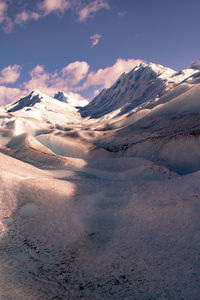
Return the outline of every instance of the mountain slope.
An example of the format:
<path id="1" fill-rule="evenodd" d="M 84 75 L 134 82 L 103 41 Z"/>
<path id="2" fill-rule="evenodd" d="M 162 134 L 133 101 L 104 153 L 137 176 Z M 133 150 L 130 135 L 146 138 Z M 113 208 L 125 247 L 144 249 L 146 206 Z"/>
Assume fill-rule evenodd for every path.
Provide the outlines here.
<path id="1" fill-rule="evenodd" d="M 104 90 L 86 106 L 81 109 L 81 113 L 83 117 L 89 116 L 92 118 L 98 118 L 115 110 L 120 109 L 120 113 L 123 114 L 130 111 L 135 108 L 147 102 L 147 105 L 152 107 L 157 105 L 156 100 L 165 95 L 165 93 L 174 88 L 181 82 L 199 71 L 192 69 L 183 70 L 182 72 L 177 72 L 162 66 L 151 63 L 149 64 L 141 64 L 128 73 L 123 73 L 120 77 L 112 87 Z"/>
<path id="2" fill-rule="evenodd" d="M 149 160 L 154 161 L 169 167 L 176 172 L 184 174 L 196 171 L 200 169 L 200 96 L 200 84 L 197 84 L 185 92 L 166 103 L 158 105 L 152 109 L 142 111 L 129 115 L 125 115 L 125 118 L 109 120 L 104 128 L 108 128 L 106 135 L 96 142 L 97 147 L 106 149 L 108 151 L 118 153 L 118 155 L 133 157 L 142 157 Z"/>

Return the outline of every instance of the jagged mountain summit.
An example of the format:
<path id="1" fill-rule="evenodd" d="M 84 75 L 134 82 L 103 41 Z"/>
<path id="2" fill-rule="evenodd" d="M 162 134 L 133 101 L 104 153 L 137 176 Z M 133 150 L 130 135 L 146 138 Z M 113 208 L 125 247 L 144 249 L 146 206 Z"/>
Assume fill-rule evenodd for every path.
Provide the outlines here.
<path id="1" fill-rule="evenodd" d="M 62 92 L 57 93 L 53 98 L 46 95 L 37 90 L 33 90 L 29 95 L 18 100 L 10 104 L 6 105 L 4 110 L 9 113 L 14 113 L 18 116 L 18 120 L 21 117 L 27 117 L 35 119 L 42 121 L 46 121 L 54 123 L 60 123 L 62 124 L 72 122 L 80 123 L 81 118 L 80 114 L 77 109 L 84 105 L 88 104 L 88 100 L 78 100 L 71 97 Z"/>
<path id="2" fill-rule="evenodd" d="M 12 103 L 6 106 L 8 112 L 14 112 L 23 109 L 27 108 L 36 107 L 41 108 L 45 106 L 47 108 L 51 106 L 55 106 L 61 104 L 60 102 L 67 104 L 69 104 L 68 107 L 72 106 L 73 107 L 80 107 L 85 105 L 88 104 L 88 100 L 77 100 L 70 96 L 65 94 L 65 93 L 60 91 L 53 96 L 53 98 L 48 96 L 45 94 L 37 90 L 33 90 L 28 96 L 24 97 L 19 100 Z"/>
<path id="3" fill-rule="evenodd" d="M 80 100 L 78 100 L 65 93 L 61 91 L 60 91 L 54 95 L 53 98 L 58 100 L 62 102 L 70 104 L 71 106 L 78 107 L 82 107 L 88 104 L 88 101 L 86 99 Z"/>
<path id="4" fill-rule="evenodd" d="M 147 64 L 143 63 L 134 68 L 131 72 L 122 74 L 112 87 L 105 89 L 86 106 L 81 109 L 82 116 L 85 117 L 89 116 L 92 118 L 98 118 L 119 109 L 121 114 L 126 113 L 142 105 L 147 108 L 151 108 L 159 104 L 163 101 L 168 101 L 163 98 L 171 92 L 169 91 L 174 91 L 177 95 L 189 88 L 192 82 L 188 82 L 196 75 L 200 79 L 200 74 L 198 70 L 190 68 L 179 72 L 173 70 L 154 63 Z M 159 103 L 159 98 L 162 98 Z M 182 86 L 179 85 L 183 82 Z"/>
<path id="5" fill-rule="evenodd" d="M 69 98 L 66 94 L 61 91 L 60 91 L 54 95 L 53 98 L 54 98 L 62 102 L 67 103 L 68 103 L 69 99 Z"/>

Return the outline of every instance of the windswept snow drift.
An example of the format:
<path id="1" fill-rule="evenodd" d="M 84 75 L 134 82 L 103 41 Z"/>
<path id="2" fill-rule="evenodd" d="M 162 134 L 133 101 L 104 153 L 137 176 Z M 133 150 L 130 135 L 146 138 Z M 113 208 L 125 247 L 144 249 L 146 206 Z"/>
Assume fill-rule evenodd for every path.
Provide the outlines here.
<path id="1" fill-rule="evenodd" d="M 154 64 L 141 64 L 127 74 L 123 74 L 111 88 L 103 91 L 89 104 L 81 108 L 87 101 L 80 103 L 60 91 L 52 98 L 35 90 L 25 97 L 0 109 L 0 285 L 0 299 L 34 300 L 43 299 L 198 299 L 200 292 L 198 283 L 199 279 L 199 260 L 200 234 L 199 230 L 200 186 L 200 75 L 198 61 L 187 69 L 179 72 Z"/>

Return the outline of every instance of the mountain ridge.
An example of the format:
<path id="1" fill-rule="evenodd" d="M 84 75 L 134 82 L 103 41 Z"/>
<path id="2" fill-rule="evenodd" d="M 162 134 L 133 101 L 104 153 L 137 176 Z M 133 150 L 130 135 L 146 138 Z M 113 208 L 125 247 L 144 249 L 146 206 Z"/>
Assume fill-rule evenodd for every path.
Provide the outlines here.
<path id="1" fill-rule="evenodd" d="M 104 90 L 87 105 L 80 109 L 82 116 L 85 117 L 98 118 L 112 111 L 120 108 L 122 114 L 130 111 L 138 106 L 147 102 L 151 103 L 165 94 L 177 86 L 182 82 L 188 80 L 187 79 L 200 71 L 192 69 L 187 69 L 177 72 L 173 70 L 154 63 L 142 63 L 128 73 L 123 73 L 115 83 L 109 88 Z"/>

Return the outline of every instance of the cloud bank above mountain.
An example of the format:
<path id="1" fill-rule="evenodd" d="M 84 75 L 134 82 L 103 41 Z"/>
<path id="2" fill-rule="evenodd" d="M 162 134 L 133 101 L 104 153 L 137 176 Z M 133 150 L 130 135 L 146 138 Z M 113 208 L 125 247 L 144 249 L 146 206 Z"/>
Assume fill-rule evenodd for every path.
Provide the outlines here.
<path id="1" fill-rule="evenodd" d="M 3 105 L 25 95 L 34 89 L 37 89 L 46 94 L 51 96 L 60 90 L 73 96 L 78 99 L 83 99 L 82 93 L 90 88 L 93 90 L 93 96 L 95 96 L 101 89 L 106 88 L 113 84 L 123 72 L 128 72 L 138 64 L 144 61 L 137 59 L 119 59 L 112 65 L 95 71 L 91 70 L 87 61 L 77 61 L 70 63 L 62 68 L 61 70 L 57 70 L 53 73 L 47 71 L 43 65 L 36 65 L 29 73 L 29 77 L 27 81 L 19 82 L 20 77 L 23 73 L 23 67 L 19 65 L 8 66 L 0 71 L 0 104 Z"/>

